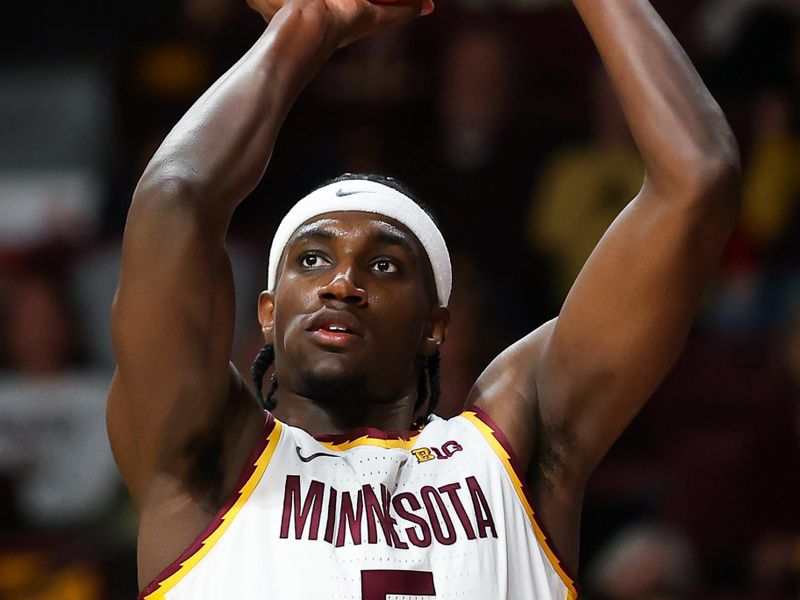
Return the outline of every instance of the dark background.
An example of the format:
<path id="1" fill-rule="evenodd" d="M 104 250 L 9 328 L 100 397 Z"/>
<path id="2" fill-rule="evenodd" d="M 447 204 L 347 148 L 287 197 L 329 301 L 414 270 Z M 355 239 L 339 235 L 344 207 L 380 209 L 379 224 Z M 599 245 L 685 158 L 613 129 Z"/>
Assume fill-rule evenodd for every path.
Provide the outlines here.
<path id="1" fill-rule="evenodd" d="M 151 153 L 192 101 L 253 43 L 264 24 L 238 0 L 150 0 L 114 7 L 91 2 L 13 4 L 0 19 L 0 599 L 134 598 L 135 594 L 135 516 L 111 460 L 104 429 L 104 399 L 114 362 L 108 337 L 108 311 L 118 275 L 120 237 L 133 188 Z M 443 356 L 443 413 L 454 413 L 482 368 L 507 345 L 555 315 L 570 283 L 600 234 L 641 185 L 642 168 L 585 30 L 570 3 L 524 0 L 450 2 L 412 26 L 361 42 L 335 55 L 300 99 L 284 127 L 264 182 L 236 213 L 230 237 L 239 303 L 234 360 L 246 372 L 259 344 L 255 305 L 264 280 L 266 249 L 279 219 L 297 199 L 325 179 L 346 171 L 383 173 L 401 178 L 438 212 L 455 261 L 454 325 Z M 586 494 L 580 582 L 587 598 L 670 600 L 685 598 L 784 600 L 800 598 L 800 461 L 800 11 L 797 3 L 748 0 L 665 0 L 654 3 L 679 38 L 723 107 L 741 144 L 744 170 L 743 215 L 681 359 L 663 386 L 598 469 Z"/>

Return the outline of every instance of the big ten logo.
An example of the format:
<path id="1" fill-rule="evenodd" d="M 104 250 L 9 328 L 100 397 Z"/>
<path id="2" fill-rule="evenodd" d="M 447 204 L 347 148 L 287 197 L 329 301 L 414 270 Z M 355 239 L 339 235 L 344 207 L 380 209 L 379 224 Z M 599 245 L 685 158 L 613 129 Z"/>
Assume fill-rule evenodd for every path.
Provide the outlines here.
<path id="1" fill-rule="evenodd" d="M 413 449 L 410 451 L 417 459 L 419 463 L 427 462 L 433 460 L 439 459 L 442 460 L 450 458 L 455 453 L 463 450 L 463 448 L 458 442 L 451 440 L 444 443 L 441 448 L 431 447 L 425 447 Z"/>

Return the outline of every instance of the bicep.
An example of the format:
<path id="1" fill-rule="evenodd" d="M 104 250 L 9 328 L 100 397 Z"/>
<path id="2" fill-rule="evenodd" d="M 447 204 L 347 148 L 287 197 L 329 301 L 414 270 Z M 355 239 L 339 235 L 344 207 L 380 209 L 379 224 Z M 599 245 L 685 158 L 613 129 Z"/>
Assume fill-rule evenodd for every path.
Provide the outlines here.
<path id="1" fill-rule="evenodd" d="M 111 441 L 126 452 L 135 452 L 138 471 L 148 473 L 168 464 L 180 467 L 182 445 L 211 425 L 227 394 L 230 376 L 228 367 L 234 320 L 234 291 L 230 263 L 219 234 L 211 229 L 202 215 L 186 204 L 166 200 L 163 206 L 132 206 L 123 243 L 123 262 L 120 282 L 112 310 L 112 335 L 118 366 L 110 400 L 121 404 L 128 432 L 122 435 L 117 428 L 110 428 Z M 135 445 L 113 437 L 135 435 Z"/>
<path id="2" fill-rule="evenodd" d="M 577 443 L 573 460 L 586 476 L 654 391 L 680 354 L 705 287 L 718 261 L 732 228 L 729 212 L 715 210 L 711 203 L 679 201 L 657 197 L 645 191 L 619 215 L 591 255 L 569 293 L 535 368 L 540 418 L 543 423 L 569 430 Z"/>

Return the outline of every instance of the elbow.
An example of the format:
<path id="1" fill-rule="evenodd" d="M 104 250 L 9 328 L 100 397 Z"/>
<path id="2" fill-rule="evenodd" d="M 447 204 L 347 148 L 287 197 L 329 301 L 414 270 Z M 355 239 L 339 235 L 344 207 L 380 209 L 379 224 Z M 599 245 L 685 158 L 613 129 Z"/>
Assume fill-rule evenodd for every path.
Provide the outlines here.
<path id="1" fill-rule="evenodd" d="M 150 163 L 139 181 L 133 194 L 133 206 L 144 208 L 164 208 L 197 204 L 203 187 L 197 176 L 192 173 L 190 169 L 178 167 L 174 165 Z"/>
<path id="2" fill-rule="evenodd" d="M 741 163 L 738 148 L 735 144 L 729 147 L 711 154 L 696 164 L 692 174 L 692 184 L 693 194 L 698 200 L 718 198 L 726 198 L 733 201 L 738 201 L 741 184 Z"/>
<path id="3" fill-rule="evenodd" d="M 702 142 L 697 140 L 689 146 L 689 151 L 677 162 L 682 178 L 693 198 L 700 200 L 721 196 L 738 196 L 741 176 L 741 161 L 737 142 L 727 122 L 723 121 L 714 133 L 709 133 Z"/>
<path id="4" fill-rule="evenodd" d="M 686 212 L 689 226 L 700 232 L 710 240 L 719 240 L 726 243 L 735 230 L 740 215 L 741 193 L 740 172 L 737 161 L 721 162 L 713 165 L 703 172 L 687 195 L 688 203 Z"/>
<path id="5" fill-rule="evenodd" d="M 204 221 L 211 223 L 228 223 L 238 202 L 232 202 L 229 198 L 240 196 L 222 188 L 210 177 L 188 166 L 169 162 L 152 162 L 146 169 L 139 181 L 133 195 L 131 210 L 153 211 L 157 213 L 165 211 L 186 214 L 190 213 Z"/>
<path id="6" fill-rule="evenodd" d="M 168 169 L 153 169 L 148 167 L 134 191 L 125 226 L 126 232 L 139 231 L 160 232 L 156 237 L 160 235 L 168 237 L 180 230 L 199 228 L 210 233 L 219 223 L 226 223 L 208 202 L 208 195 L 204 186 L 190 174 Z"/>
<path id="7" fill-rule="evenodd" d="M 722 195 L 729 198 L 733 197 L 738 201 L 741 177 L 741 161 L 739 147 L 734 135 L 726 121 L 722 121 L 716 134 L 711 138 L 715 141 L 709 144 L 700 151 L 698 159 L 694 161 L 695 169 L 689 169 L 690 174 L 694 172 L 699 184 L 697 189 L 701 196 L 705 195 L 709 196 Z"/>
<path id="8" fill-rule="evenodd" d="M 732 232 L 739 215 L 741 196 L 741 165 L 738 147 L 730 135 L 731 141 L 712 151 L 704 152 L 693 160 L 685 162 L 680 166 L 681 170 L 677 196 L 683 199 L 689 214 L 694 215 L 699 222 L 706 223 L 711 220 L 723 225 Z"/>

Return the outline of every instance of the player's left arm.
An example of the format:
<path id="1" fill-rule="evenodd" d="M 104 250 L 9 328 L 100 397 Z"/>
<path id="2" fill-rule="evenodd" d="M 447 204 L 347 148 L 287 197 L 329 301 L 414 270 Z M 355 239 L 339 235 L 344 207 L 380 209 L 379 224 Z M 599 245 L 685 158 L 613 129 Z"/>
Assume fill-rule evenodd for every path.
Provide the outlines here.
<path id="1" fill-rule="evenodd" d="M 646 167 L 646 177 L 640 193 L 615 220 L 582 269 L 557 318 L 505 351 L 480 378 L 469 400 L 485 409 L 505 432 L 524 467 L 534 464 L 547 484 L 540 487 L 577 516 L 585 482 L 594 467 L 655 390 L 679 356 L 703 293 L 734 227 L 739 207 L 739 162 L 737 144 L 721 111 L 675 38 L 647 0 L 573 0 L 593 38 L 609 74 Z M 578 554 L 568 541 L 566 554 Z"/>

